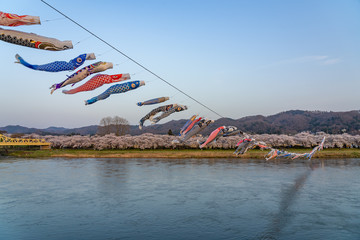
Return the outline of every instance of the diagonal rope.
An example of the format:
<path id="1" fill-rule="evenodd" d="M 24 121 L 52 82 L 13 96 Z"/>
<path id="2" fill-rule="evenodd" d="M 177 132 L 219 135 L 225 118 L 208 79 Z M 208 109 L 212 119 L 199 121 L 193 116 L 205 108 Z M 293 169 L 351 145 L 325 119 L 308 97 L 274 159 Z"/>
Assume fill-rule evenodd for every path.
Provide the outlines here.
<path id="1" fill-rule="evenodd" d="M 199 104 L 214 113 L 220 117 L 224 117 L 222 115 L 213 110 L 209 107 L 199 101 L 183 91 L 164 79 L 152 71 L 141 64 L 112 45 L 95 34 L 86 28 L 57 9 L 43 0 L 41 0 L 42 2 L 63 16 L 78 26 L 98 39 L 116 51 L 136 64 L 148 72 L 161 80 L 167 84 L 183 94 Z"/>

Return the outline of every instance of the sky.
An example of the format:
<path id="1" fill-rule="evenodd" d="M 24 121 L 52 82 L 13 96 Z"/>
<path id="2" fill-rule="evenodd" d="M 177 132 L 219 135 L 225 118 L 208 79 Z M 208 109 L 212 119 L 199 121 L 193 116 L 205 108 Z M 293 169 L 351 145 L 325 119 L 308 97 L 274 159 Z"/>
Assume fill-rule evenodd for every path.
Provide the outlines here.
<path id="1" fill-rule="evenodd" d="M 179 1 L 161 0 L 143 0 L 61 1 L 49 0 L 45 1 L 159 76 L 219 114 L 214 113 L 181 93 L 139 66 L 58 13 L 39 0 L 15 0 L 2 2 L 0 11 L 22 15 L 40 16 L 41 25 L 1 28 L 27 32 L 73 42 L 74 48 L 66 51 L 47 51 L 20 46 L 0 41 L 1 56 L 0 99 L 0 127 L 11 125 L 20 125 L 28 127 L 45 128 L 52 126 L 72 128 L 98 124 L 103 117 L 118 116 L 125 118 L 133 125 L 154 108 L 161 105 L 137 106 L 137 102 L 168 95 L 171 99 L 162 105 L 174 103 L 188 106 L 188 110 L 173 114 L 159 123 L 180 119 L 185 119 L 195 114 L 215 120 L 221 116 L 236 119 L 247 116 L 258 115 L 267 116 L 290 110 L 346 111 L 359 110 L 360 68 L 360 0 L 223 0 L 183 0 Z M 132 91 L 112 95 L 107 99 L 86 106 L 83 101 L 98 95 L 112 85 L 108 84 L 92 91 L 68 95 L 63 94 L 60 90 L 72 88 L 67 86 L 50 94 L 49 86 L 63 81 L 74 72 L 60 72 L 56 73 L 36 71 L 14 63 L 16 53 L 32 64 L 43 64 L 55 61 L 68 61 L 83 53 L 95 53 L 97 60 L 87 61 L 81 67 L 100 61 L 113 62 L 114 68 L 101 73 L 106 74 L 131 73 L 131 80 L 144 80 L 146 85 Z M 77 83 L 74 87 L 82 85 L 94 75 Z"/>

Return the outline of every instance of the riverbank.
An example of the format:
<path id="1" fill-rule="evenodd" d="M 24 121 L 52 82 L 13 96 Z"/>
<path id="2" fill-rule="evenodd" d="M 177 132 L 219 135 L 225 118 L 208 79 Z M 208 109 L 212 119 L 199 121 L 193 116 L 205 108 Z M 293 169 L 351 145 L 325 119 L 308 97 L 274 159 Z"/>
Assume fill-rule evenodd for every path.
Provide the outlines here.
<path id="1" fill-rule="evenodd" d="M 53 158 L 57 157 L 68 158 L 238 158 L 246 158 L 263 159 L 268 152 L 269 151 L 253 150 L 249 150 L 246 154 L 237 156 L 233 154 L 234 150 L 208 149 L 201 150 L 199 149 L 186 149 L 182 150 L 176 149 L 167 149 L 145 150 L 132 149 L 128 150 L 97 150 L 75 149 L 53 149 L 49 150 L 34 150 L 30 151 L 26 150 L 14 150 L 8 151 L 7 156 L 27 158 Z M 337 149 L 334 148 L 330 149 L 325 149 L 314 154 L 313 158 L 325 158 L 329 159 L 340 158 L 360 158 L 360 149 Z M 287 151 L 301 153 L 310 152 L 312 149 L 287 149 Z"/>

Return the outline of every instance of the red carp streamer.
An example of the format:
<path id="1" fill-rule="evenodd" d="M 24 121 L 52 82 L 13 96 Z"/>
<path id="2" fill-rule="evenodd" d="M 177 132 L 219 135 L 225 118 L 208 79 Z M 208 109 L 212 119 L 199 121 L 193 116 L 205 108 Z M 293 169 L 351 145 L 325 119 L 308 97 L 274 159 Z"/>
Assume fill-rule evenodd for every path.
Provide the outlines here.
<path id="1" fill-rule="evenodd" d="M 63 93 L 68 94 L 73 94 L 84 91 L 90 91 L 102 86 L 102 85 L 117 82 L 124 81 L 130 79 L 130 75 L 128 73 L 126 74 L 118 74 L 112 75 L 102 74 L 98 74 L 93 77 L 85 83 L 82 85 L 76 88 L 69 90 L 63 90 Z"/>

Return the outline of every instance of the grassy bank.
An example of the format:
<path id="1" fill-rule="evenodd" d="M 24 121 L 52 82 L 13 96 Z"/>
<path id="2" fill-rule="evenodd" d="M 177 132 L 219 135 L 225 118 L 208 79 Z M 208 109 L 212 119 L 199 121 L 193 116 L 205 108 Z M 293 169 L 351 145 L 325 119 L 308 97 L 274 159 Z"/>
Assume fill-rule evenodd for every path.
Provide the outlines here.
<path id="1" fill-rule="evenodd" d="M 180 150 L 176 149 L 152 150 L 101 150 L 69 149 L 54 149 L 50 150 L 34 150 L 30 151 L 24 150 L 15 150 L 9 151 L 6 155 L 10 156 L 28 158 L 51 158 L 55 157 L 76 158 L 235 158 L 237 157 L 233 154 L 234 150 L 203 149 L 205 150 L 196 149 Z M 360 158 L 360 149 L 325 149 L 315 154 L 313 158 Z M 240 158 L 259 158 L 263 159 L 265 154 L 269 151 L 253 150 L 249 150 L 246 154 L 238 156 Z M 311 149 L 288 149 L 288 151 L 302 153 L 311 151 Z"/>

